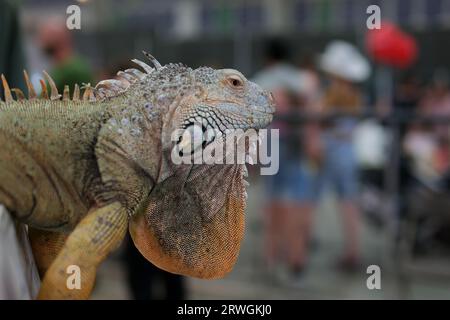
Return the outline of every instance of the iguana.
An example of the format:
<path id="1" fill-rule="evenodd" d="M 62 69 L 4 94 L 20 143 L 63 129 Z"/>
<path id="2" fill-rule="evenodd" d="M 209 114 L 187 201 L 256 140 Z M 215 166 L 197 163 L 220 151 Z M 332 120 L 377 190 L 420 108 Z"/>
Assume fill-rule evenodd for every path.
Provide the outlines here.
<path id="1" fill-rule="evenodd" d="M 0 203 L 4 204 L 16 220 L 29 226 L 29 235 L 39 272 L 43 278 L 38 299 L 87 299 L 93 287 L 97 267 L 120 243 L 128 229 L 137 248 L 150 262 L 163 269 L 173 273 L 208 279 L 221 277 L 231 270 L 236 260 L 243 234 L 246 197 L 245 184 L 246 164 L 225 164 L 221 165 L 191 164 L 175 165 L 170 159 L 171 150 L 179 141 L 171 141 L 171 133 L 177 129 L 188 129 L 195 121 L 226 134 L 227 129 L 263 128 L 270 123 L 275 108 L 272 95 L 246 79 L 240 72 L 230 69 L 215 70 L 208 67 L 193 69 L 181 64 L 161 65 L 153 56 L 144 52 L 154 67 L 139 60 L 131 60 L 141 67 L 118 72 L 117 78 L 99 82 L 95 87 L 75 87 L 71 96 L 67 85 L 60 95 L 51 77 L 44 72 L 45 80 L 41 80 L 42 93 L 38 97 L 25 70 L 24 75 L 28 90 L 28 98 L 18 89 L 11 89 L 2 74 L 5 101 L 0 102 Z M 81 289 L 70 290 L 66 285 L 67 269 L 72 264 L 81 269 Z"/>

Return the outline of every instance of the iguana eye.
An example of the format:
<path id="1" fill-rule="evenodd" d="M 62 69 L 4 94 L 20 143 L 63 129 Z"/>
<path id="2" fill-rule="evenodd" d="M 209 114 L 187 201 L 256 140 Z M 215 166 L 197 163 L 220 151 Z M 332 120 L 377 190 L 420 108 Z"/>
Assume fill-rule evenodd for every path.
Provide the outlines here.
<path id="1" fill-rule="evenodd" d="M 239 88 L 243 86 L 243 82 L 241 78 L 237 76 L 232 75 L 234 76 L 229 76 L 228 81 L 231 86 L 235 88 Z"/>

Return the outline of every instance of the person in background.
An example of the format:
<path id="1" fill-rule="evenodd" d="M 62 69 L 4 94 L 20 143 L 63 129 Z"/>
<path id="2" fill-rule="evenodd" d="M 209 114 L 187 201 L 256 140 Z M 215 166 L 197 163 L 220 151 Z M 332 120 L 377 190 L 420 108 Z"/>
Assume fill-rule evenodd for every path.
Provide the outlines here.
<path id="1" fill-rule="evenodd" d="M 416 74 L 408 70 L 401 76 L 399 81 L 395 86 L 394 96 L 393 98 L 394 114 L 403 117 L 409 117 L 414 115 L 417 111 L 420 100 L 423 95 L 423 90 L 419 79 Z M 407 128 L 405 124 L 401 129 L 402 135 Z"/>
<path id="2" fill-rule="evenodd" d="M 396 206 L 397 206 L 399 218 L 403 218 L 407 216 L 411 210 L 411 204 L 408 198 L 409 190 L 416 185 L 415 171 L 419 163 L 423 164 L 427 162 L 421 161 L 427 158 L 431 140 L 427 141 L 430 137 L 426 131 L 430 131 L 422 124 L 415 121 L 411 123 L 409 119 L 417 114 L 420 100 L 423 95 L 423 88 L 422 81 L 414 71 L 407 70 L 399 77 L 399 81 L 395 84 L 393 102 L 392 116 L 404 121 L 400 121 L 397 128 L 397 139 L 400 143 L 397 148 L 393 149 L 390 153 L 391 161 L 398 157 L 398 179 L 397 184 L 398 194 Z M 416 162 L 417 159 L 412 151 L 418 147 L 420 154 L 420 161 Z M 416 143 L 420 141 L 418 145 Z"/>
<path id="3" fill-rule="evenodd" d="M 280 129 L 279 151 L 280 169 L 276 175 L 266 177 L 268 202 L 265 218 L 265 258 L 268 269 L 272 274 L 291 284 L 301 281 L 302 272 L 307 262 L 306 248 L 309 241 L 312 218 L 312 213 L 317 194 L 314 189 L 315 174 L 310 168 L 310 163 L 306 162 L 303 131 L 294 124 L 290 124 L 286 119 L 296 113 L 304 112 L 305 101 L 309 101 L 312 97 L 307 97 L 305 89 L 315 85 L 314 77 L 309 77 L 298 68 L 289 63 L 290 53 L 286 43 L 279 39 L 273 39 L 267 42 L 266 51 L 266 67 L 254 76 L 253 80 L 264 88 L 272 92 L 277 105 L 276 115 L 285 118 L 274 122 L 271 128 Z"/>
<path id="4" fill-rule="evenodd" d="M 93 74 L 90 67 L 85 60 L 75 54 L 71 31 L 66 28 L 65 22 L 57 18 L 51 18 L 39 26 L 38 35 L 38 39 L 39 45 L 45 54 L 50 58 L 52 65 L 52 70 L 49 72 L 55 82 L 59 92 L 63 92 L 64 85 L 68 85 L 72 93 L 75 83 L 81 86 L 84 82 L 93 85 Z"/>
<path id="5" fill-rule="evenodd" d="M 450 98 L 449 75 L 445 69 L 437 69 L 434 73 L 431 83 L 425 91 L 424 95 L 421 98 L 418 103 L 418 113 L 423 116 L 440 117 L 450 117 Z M 448 138 L 449 132 L 449 123 L 445 123 L 441 124 L 433 124 L 433 131 L 438 138 L 444 140 Z"/>
<path id="6" fill-rule="evenodd" d="M 359 234 L 361 226 L 359 209 L 357 205 L 358 187 L 358 171 L 353 141 L 353 131 L 357 122 L 352 116 L 358 115 L 362 110 L 362 98 L 361 93 L 356 83 L 366 80 L 370 73 L 370 65 L 354 46 L 342 41 L 333 41 L 327 47 L 319 62 L 320 69 L 326 73 L 328 81 L 328 85 L 325 89 L 322 99 L 321 108 L 324 115 L 342 115 L 332 121 L 325 127 L 323 137 L 324 152 L 323 171 L 323 185 L 331 185 L 339 200 L 339 206 L 342 213 L 345 241 L 344 253 L 339 265 L 345 270 L 352 271 L 358 267 L 360 255 L 360 239 Z"/>
<path id="7" fill-rule="evenodd" d="M 403 141 L 403 148 L 404 156 L 408 161 L 410 173 L 414 180 L 418 179 L 423 182 L 430 184 L 437 180 L 443 175 L 447 173 L 450 166 L 449 151 L 449 125 L 446 121 L 441 123 L 415 123 L 407 128 Z M 413 106 L 417 108 L 417 113 L 422 116 L 438 119 L 442 119 L 450 117 L 450 91 L 448 83 L 448 76 L 445 69 L 437 69 L 430 84 L 424 89 L 424 94 L 418 102 Z"/>
<path id="8" fill-rule="evenodd" d="M 184 277 L 164 271 L 155 266 L 144 258 L 134 245 L 131 237 L 127 235 L 124 257 L 129 288 L 130 288 L 133 299 L 138 300 L 181 300 L 186 299 L 186 291 Z"/>
<path id="9" fill-rule="evenodd" d="M 428 92 L 419 104 L 420 111 L 434 117 L 442 117 L 450 119 L 450 98 L 449 77 L 447 71 L 444 69 L 437 69 L 435 72 L 432 83 Z M 432 130 L 436 143 L 436 149 L 433 155 L 433 166 L 437 173 L 441 176 L 449 172 L 450 166 L 450 138 L 449 121 L 441 124 L 435 124 L 432 126 Z"/>

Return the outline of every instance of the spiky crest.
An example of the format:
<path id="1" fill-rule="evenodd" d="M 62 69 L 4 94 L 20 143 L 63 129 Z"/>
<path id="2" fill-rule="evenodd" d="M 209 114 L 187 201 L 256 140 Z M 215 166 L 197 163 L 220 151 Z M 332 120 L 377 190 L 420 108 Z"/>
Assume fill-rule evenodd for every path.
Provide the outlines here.
<path id="1" fill-rule="evenodd" d="M 72 101 L 80 101 L 80 96 L 82 101 L 95 102 L 102 101 L 108 98 L 117 96 L 127 91 L 131 85 L 140 80 L 144 79 L 147 75 L 152 73 L 155 69 L 160 70 L 163 66 L 150 54 L 144 51 L 144 54 L 154 66 L 153 68 L 144 62 L 136 59 L 131 60 L 143 69 L 145 72 L 135 68 L 128 69 L 118 72 L 116 79 L 111 79 L 100 81 L 94 88 L 89 84 L 83 84 L 81 89 L 84 90 L 83 94 L 80 93 L 80 87 L 76 84 L 73 92 Z M 58 90 L 54 81 L 44 69 L 43 73 L 45 80 L 40 78 L 41 92 L 40 99 L 58 100 L 67 101 L 71 100 L 69 87 L 65 84 L 63 94 L 59 94 Z M 8 82 L 2 73 L 1 78 L 4 91 L 5 103 L 11 103 L 15 101 L 12 94 L 14 91 L 17 101 L 28 101 L 37 99 L 37 95 L 35 90 L 26 71 L 24 69 L 24 77 L 28 92 L 28 100 L 20 89 L 16 88 L 10 89 Z M 48 83 L 49 89 L 46 83 Z"/>

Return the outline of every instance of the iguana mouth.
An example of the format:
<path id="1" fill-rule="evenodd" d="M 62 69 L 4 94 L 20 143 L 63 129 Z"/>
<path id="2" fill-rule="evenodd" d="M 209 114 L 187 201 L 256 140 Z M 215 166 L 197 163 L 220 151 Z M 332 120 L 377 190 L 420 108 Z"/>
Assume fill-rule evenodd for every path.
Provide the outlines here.
<path id="1" fill-rule="evenodd" d="M 186 156 L 194 156 L 200 149 L 203 151 L 209 146 L 216 142 L 214 148 L 218 147 L 224 150 L 224 158 L 231 152 L 235 152 L 233 155 L 233 160 L 235 154 L 239 152 L 245 153 L 237 156 L 243 156 L 246 163 L 255 164 L 257 159 L 255 159 L 257 152 L 257 144 L 261 146 L 262 139 L 259 133 L 259 129 L 253 129 L 258 141 L 245 141 L 241 142 L 242 137 L 245 136 L 246 131 L 241 131 L 243 132 L 242 136 L 238 135 L 236 136 L 238 141 L 230 143 L 227 140 L 229 132 L 227 132 L 229 129 L 223 132 L 216 128 L 215 129 L 210 126 L 197 126 L 192 123 L 185 128 L 185 132 L 181 135 L 176 143 L 178 150 L 179 156 L 183 157 Z M 243 148 L 239 149 L 238 144 L 245 143 Z M 216 163 L 217 164 L 225 163 L 225 159 L 224 162 Z M 239 164 L 243 162 L 236 162 Z"/>
<path id="2" fill-rule="evenodd" d="M 197 150 L 201 147 L 203 149 L 212 143 L 218 138 L 223 135 L 221 131 L 212 127 L 211 125 L 197 125 L 192 122 L 190 122 L 182 126 L 182 128 L 185 132 L 179 138 L 177 142 L 180 152 L 180 156 L 187 155 L 192 155 Z"/>

